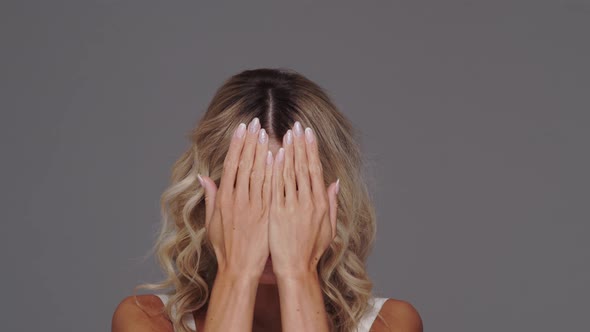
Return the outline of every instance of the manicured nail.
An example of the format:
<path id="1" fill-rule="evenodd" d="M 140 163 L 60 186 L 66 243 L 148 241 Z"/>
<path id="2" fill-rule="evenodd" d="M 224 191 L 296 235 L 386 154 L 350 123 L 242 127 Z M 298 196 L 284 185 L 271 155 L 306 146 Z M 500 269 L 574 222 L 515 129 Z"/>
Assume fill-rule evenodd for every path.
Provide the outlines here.
<path id="1" fill-rule="evenodd" d="M 281 162 L 284 158 L 284 148 L 281 147 L 278 152 L 276 157 L 276 161 L 279 162 Z"/>
<path id="2" fill-rule="evenodd" d="M 286 143 L 288 144 L 292 144 L 293 141 L 292 132 L 291 130 L 288 130 L 286 134 Z"/>
<path id="3" fill-rule="evenodd" d="M 338 177 L 335 187 L 335 191 L 336 195 L 338 194 L 340 186 L 339 185 L 339 179 Z"/>
<path id="4" fill-rule="evenodd" d="M 269 165 L 272 164 L 273 158 L 272 152 L 269 150 L 268 150 L 266 163 Z"/>
<path id="5" fill-rule="evenodd" d="M 259 120 L 256 116 L 250 123 L 249 126 L 249 130 L 251 133 L 255 133 L 259 128 Z"/>
<path id="6" fill-rule="evenodd" d="M 244 123 L 240 123 L 240 124 L 236 130 L 235 135 L 236 137 L 241 138 L 244 136 L 246 129 L 246 124 Z"/>
<path id="7" fill-rule="evenodd" d="M 268 138 L 267 134 L 264 128 L 262 128 L 259 133 L 259 142 L 262 144 L 266 142 Z"/>
<path id="8" fill-rule="evenodd" d="M 308 143 L 312 143 L 314 139 L 314 135 L 312 129 L 309 127 L 308 126 L 305 130 L 305 133 L 306 139 Z"/>
<path id="9" fill-rule="evenodd" d="M 199 172 L 197 176 L 199 181 L 201 185 L 201 186 L 205 187 L 204 182 Z"/>
<path id="10" fill-rule="evenodd" d="M 295 136 L 301 136 L 303 133 L 303 129 L 299 121 L 296 121 L 294 126 L 294 130 Z"/>

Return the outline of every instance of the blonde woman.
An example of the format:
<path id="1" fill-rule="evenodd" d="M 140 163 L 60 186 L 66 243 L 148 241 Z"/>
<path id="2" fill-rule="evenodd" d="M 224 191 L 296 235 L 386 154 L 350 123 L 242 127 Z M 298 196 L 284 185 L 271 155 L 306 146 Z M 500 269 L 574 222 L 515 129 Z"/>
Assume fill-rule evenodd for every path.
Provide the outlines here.
<path id="1" fill-rule="evenodd" d="M 372 295 L 372 281 L 366 271 L 366 261 L 373 244 L 376 230 L 374 209 L 361 174 L 362 161 L 353 126 L 337 109 L 321 87 L 295 71 L 284 69 L 259 69 L 244 71 L 228 79 L 217 91 L 204 115 L 190 135 L 191 146 L 174 165 L 171 185 L 162 195 L 163 226 L 155 247 L 158 260 L 167 276 L 162 282 L 137 286 L 158 291 L 151 294 L 127 296 L 113 312 L 112 332 L 151 331 L 202 332 L 253 331 L 344 331 L 349 332 L 422 331 L 422 321 L 416 309 L 409 302 Z"/>

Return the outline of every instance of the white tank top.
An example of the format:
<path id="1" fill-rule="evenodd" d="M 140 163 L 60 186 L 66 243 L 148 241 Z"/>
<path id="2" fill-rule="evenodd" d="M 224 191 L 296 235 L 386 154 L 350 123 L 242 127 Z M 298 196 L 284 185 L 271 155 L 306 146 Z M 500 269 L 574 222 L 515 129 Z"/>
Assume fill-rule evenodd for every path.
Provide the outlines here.
<path id="1" fill-rule="evenodd" d="M 369 306 L 360 321 L 356 332 L 369 332 L 369 331 L 379 312 L 382 306 L 388 298 L 374 297 L 369 298 Z M 183 316 L 183 320 L 192 330 L 196 332 L 196 324 L 193 315 L 188 313 Z M 167 304 L 166 303 L 168 299 L 168 295 L 164 294 L 154 294 L 160 298 L 163 304 Z M 175 312 L 175 308 L 172 308 L 173 313 Z"/>

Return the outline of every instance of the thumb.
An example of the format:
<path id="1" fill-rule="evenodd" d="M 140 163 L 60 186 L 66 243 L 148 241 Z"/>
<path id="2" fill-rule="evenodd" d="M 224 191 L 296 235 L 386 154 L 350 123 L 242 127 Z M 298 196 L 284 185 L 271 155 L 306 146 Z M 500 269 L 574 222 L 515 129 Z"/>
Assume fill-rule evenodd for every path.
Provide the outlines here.
<path id="1" fill-rule="evenodd" d="M 329 202 L 329 210 L 330 220 L 332 232 L 332 240 L 335 238 L 336 234 L 337 215 L 338 199 L 338 194 L 340 185 L 338 180 L 330 185 L 327 190 Z"/>
<path id="2" fill-rule="evenodd" d="M 213 180 L 207 176 L 203 176 L 199 174 L 197 176 L 199 181 L 205 192 L 206 216 L 206 228 L 209 229 L 209 224 L 212 216 L 215 204 L 215 198 L 217 190 L 217 186 Z"/>

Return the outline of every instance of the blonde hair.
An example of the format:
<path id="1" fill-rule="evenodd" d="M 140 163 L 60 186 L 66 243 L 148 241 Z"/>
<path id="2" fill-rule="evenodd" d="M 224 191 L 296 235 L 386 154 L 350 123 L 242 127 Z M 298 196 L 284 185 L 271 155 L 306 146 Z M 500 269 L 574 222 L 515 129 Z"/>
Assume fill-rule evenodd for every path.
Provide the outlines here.
<path id="1" fill-rule="evenodd" d="M 242 122 L 247 123 L 256 116 L 271 138 L 281 142 L 284 134 L 298 119 L 304 127 L 312 127 L 317 138 L 326 187 L 339 178 L 337 235 L 321 258 L 317 267 L 327 313 L 330 319 L 331 331 L 354 331 L 367 308 L 373 285 L 366 271 L 366 261 L 373 246 L 376 232 L 375 212 L 362 170 L 363 163 L 355 129 L 331 101 L 324 89 L 294 70 L 262 68 L 244 71 L 228 78 L 216 92 L 206 111 L 196 126 L 188 135 L 191 146 L 175 163 L 172 170 L 171 184 L 161 196 L 162 226 L 154 247 L 157 259 L 166 274 L 165 280 L 157 283 L 147 283 L 134 287 L 153 290 L 171 287 L 170 298 L 164 309 L 177 332 L 191 331 L 182 319 L 183 315 L 207 308 L 209 296 L 217 270 L 216 256 L 206 234 L 204 190 L 197 181 L 197 173 L 209 176 L 219 186 L 224 160 L 233 130 Z"/>

